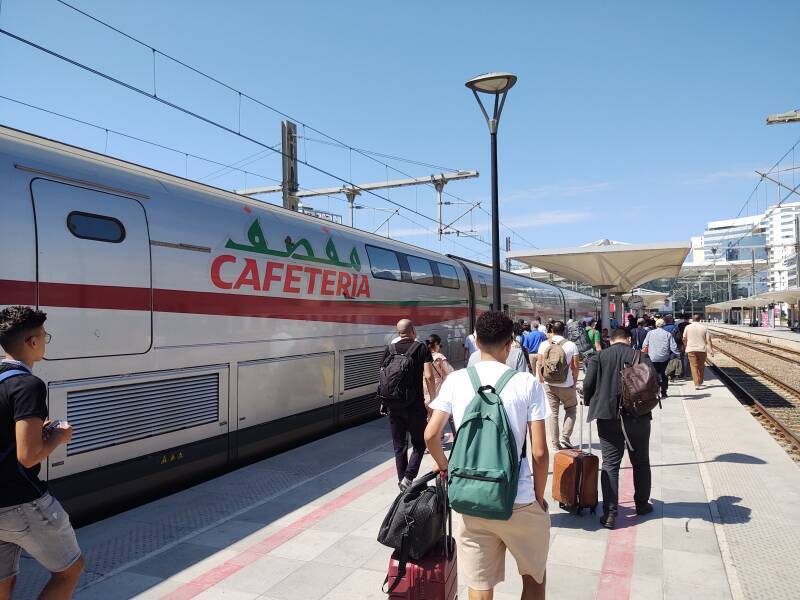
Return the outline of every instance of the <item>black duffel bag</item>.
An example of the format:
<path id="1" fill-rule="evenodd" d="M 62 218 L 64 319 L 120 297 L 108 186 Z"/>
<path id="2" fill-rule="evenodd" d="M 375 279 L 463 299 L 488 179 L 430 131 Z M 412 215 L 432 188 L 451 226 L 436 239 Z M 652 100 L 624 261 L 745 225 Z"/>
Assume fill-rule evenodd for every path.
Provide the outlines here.
<path id="1" fill-rule="evenodd" d="M 443 480 L 438 473 L 431 472 L 417 480 L 395 499 L 380 528 L 377 540 L 382 544 L 398 551 L 401 560 L 419 560 L 441 541 L 447 514 L 447 498 Z M 435 486 L 429 486 L 428 482 L 436 480 Z"/>

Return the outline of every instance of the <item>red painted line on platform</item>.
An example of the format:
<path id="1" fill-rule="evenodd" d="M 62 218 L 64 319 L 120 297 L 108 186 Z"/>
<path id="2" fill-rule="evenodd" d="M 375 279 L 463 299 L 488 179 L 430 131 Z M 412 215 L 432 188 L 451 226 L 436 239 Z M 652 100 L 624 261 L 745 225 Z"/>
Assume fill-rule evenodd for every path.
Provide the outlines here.
<path id="1" fill-rule="evenodd" d="M 596 596 L 596 600 L 627 600 L 630 596 L 630 586 L 634 568 L 636 532 L 636 525 L 632 521 L 636 518 L 635 507 L 633 497 L 634 492 L 632 468 L 629 464 L 627 469 L 622 470 L 620 481 L 618 514 L 616 523 L 618 527 L 609 533 L 604 560 L 599 580 Z"/>
<path id="2" fill-rule="evenodd" d="M 311 527 L 335 511 L 349 504 L 396 474 L 396 468 L 392 466 L 378 473 L 340 496 L 293 522 L 284 528 L 256 543 L 225 562 L 207 571 L 170 593 L 163 596 L 161 600 L 189 600 L 224 580 L 267 554 Z"/>

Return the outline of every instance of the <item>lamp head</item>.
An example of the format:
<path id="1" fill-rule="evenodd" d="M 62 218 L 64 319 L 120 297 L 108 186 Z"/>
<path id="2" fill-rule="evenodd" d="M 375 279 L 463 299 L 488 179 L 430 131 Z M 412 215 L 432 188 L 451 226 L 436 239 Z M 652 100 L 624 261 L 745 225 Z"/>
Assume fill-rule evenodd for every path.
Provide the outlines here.
<path id="1" fill-rule="evenodd" d="M 510 73 L 498 72 L 492 72 L 475 77 L 469 80 L 464 85 L 476 92 L 491 94 L 500 94 L 507 91 L 513 87 L 517 80 L 517 76 Z"/>

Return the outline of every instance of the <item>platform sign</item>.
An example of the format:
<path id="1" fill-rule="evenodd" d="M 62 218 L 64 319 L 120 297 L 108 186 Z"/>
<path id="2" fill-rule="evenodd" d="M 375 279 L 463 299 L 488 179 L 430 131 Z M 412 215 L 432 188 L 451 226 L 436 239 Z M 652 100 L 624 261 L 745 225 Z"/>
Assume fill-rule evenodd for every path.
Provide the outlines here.
<path id="1" fill-rule="evenodd" d="M 640 310 L 644 307 L 644 301 L 642 297 L 638 295 L 631 295 L 628 300 L 628 304 L 630 309 L 635 311 Z"/>

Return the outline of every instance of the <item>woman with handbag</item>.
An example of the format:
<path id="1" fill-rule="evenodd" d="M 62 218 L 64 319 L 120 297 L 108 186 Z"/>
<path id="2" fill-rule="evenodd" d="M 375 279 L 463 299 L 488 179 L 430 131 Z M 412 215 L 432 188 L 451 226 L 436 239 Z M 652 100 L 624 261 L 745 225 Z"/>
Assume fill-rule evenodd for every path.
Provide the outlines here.
<path id="1" fill-rule="evenodd" d="M 429 406 L 439 392 L 444 381 L 448 375 L 454 371 L 447 358 L 441 351 L 441 338 L 436 334 L 431 334 L 426 340 L 426 344 L 431 353 L 433 359 L 434 385 L 435 396 L 431 397 L 426 386 L 424 386 L 425 405 L 428 417 L 429 419 L 432 411 Z M 442 435 L 442 442 L 444 445 L 446 434 Z M 455 430 L 451 423 L 453 434 L 455 434 Z"/>

